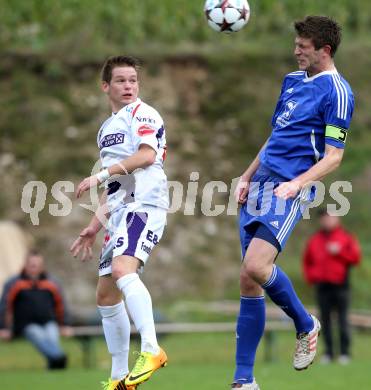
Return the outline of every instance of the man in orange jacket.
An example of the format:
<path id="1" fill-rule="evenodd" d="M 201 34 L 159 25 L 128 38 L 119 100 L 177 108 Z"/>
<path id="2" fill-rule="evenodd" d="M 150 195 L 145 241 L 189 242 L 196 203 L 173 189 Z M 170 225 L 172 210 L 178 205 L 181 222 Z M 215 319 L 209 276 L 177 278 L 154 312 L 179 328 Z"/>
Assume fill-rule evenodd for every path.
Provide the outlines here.
<path id="1" fill-rule="evenodd" d="M 59 341 L 59 335 L 70 335 L 70 328 L 65 325 L 68 320 L 62 289 L 58 282 L 46 272 L 43 255 L 34 249 L 27 254 L 23 270 L 6 282 L 0 301 L 0 339 L 9 340 L 24 335 L 46 359 L 48 369 L 62 369 L 66 367 L 67 357 L 61 347 Z"/>
<path id="2" fill-rule="evenodd" d="M 320 210 L 320 230 L 312 236 L 308 242 L 304 253 L 303 266 L 304 274 L 306 281 L 316 286 L 316 297 L 320 312 L 322 328 L 325 342 L 325 354 L 322 358 L 322 362 L 327 363 L 332 361 L 334 357 L 333 341 L 331 327 L 331 316 L 334 311 L 337 312 L 340 336 L 340 355 L 338 361 L 343 364 L 348 364 L 350 357 L 350 334 L 348 320 L 348 311 L 350 299 L 349 271 L 351 266 L 357 265 L 360 261 L 361 257 L 361 251 L 357 240 L 341 226 L 340 220 L 338 216 L 329 215 L 325 210 Z"/>

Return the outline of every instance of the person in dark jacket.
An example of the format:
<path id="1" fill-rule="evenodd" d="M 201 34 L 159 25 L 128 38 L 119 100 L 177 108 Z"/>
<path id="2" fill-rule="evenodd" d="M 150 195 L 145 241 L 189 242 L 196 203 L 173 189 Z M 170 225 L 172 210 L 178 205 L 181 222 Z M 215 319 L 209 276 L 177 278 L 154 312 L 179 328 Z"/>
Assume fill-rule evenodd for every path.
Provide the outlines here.
<path id="1" fill-rule="evenodd" d="M 343 364 L 349 363 L 350 357 L 350 333 L 348 319 L 348 312 L 350 300 L 350 284 L 349 280 L 350 268 L 358 264 L 361 258 L 361 253 L 359 244 L 355 237 L 345 230 L 342 226 L 339 217 L 330 215 L 324 210 L 320 210 L 320 230 L 312 236 L 308 242 L 304 253 L 303 264 L 304 275 L 307 282 L 315 286 L 316 290 L 316 297 L 320 312 L 322 328 L 325 344 L 325 353 L 322 358 L 323 363 L 331 362 L 334 358 L 335 354 L 333 343 L 331 318 L 335 311 L 337 315 L 340 335 L 340 354 L 338 361 Z"/>
<path id="2" fill-rule="evenodd" d="M 60 331 L 63 335 L 69 333 L 69 329 L 66 325 L 66 308 L 61 287 L 53 278 L 49 276 L 45 269 L 43 256 L 37 251 L 33 250 L 27 254 L 24 267 L 20 274 L 9 279 L 5 284 L 0 303 L 0 338 L 7 340 L 22 336 L 29 340 L 46 359 L 48 369 L 61 369 L 66 367 L 67 358 L 59 343 Z"/>

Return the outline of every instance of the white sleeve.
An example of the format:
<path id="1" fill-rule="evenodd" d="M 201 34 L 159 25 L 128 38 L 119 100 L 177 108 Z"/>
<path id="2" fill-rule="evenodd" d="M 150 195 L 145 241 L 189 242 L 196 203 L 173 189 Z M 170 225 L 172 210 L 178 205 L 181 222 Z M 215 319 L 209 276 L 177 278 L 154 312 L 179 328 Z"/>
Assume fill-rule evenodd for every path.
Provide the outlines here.
<path id="1" fill-rule="evenodd" d="M 147 106 L 148 107 L 140 107 L 132 119 L 131 128 L 132 138 L 135 150 L 138 150 L 141 144 L 146 144 L 150 146 L 157 152 L 159 151 L 160 145 L 159 139 L 161 138 L 164 131 L 164 125 L 163 121 L 161 117 L 157 111 L 151 107 Z"/>

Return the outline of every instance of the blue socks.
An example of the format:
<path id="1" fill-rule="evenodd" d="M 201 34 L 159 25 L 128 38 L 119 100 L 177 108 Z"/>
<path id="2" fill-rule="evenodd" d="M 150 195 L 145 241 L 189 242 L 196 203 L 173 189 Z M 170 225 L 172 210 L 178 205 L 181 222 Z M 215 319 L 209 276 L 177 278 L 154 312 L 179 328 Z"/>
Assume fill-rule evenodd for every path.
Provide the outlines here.
<path id="1" fill-rule="evenodd" d="M 236 339 L 236 369 L 234 377 L 234 382 L 243 384 L 248 383 L 252 383 L 254 378 L 253 371 L 256 353 L 257 348 L 264 331 L 265 321 L 265 300 L 263 296 L 259 297 L 242 297 L 240 303 L 240 313 L 237 322 Z M 306 310 L 296 294 L 291 282 L 285 273 L 278 267 L 274 264 L 272 274 L 270 278 L 262 287 L 274 303 L 281 307 L 286 314 L 293 319 L 297 333 L 310 332 L 313 328 L 314 324 L 311 316 Z"/>
<path id="2" fill-rule="evenodd" d="M 311 316 L 306 310 L 296 294 L 296 293 L 290 280 L 287 276 L 278 266 L 274 265 L 272 274 L 270 278 L 266 283 L 262 285 L 266 292 L 273 302 L 283 309 L 284 312 L 294 321 L 297 333 L 310 332 L 313 328 L 314 324 Z"/>
<path id="3" fill-rule="evenodd" d="M 237 321 L 236 338 L 236 342 L 237 346 L 236 351 L 236 369 L 234 377 L 234 382 L 244 384 L 253 382 L 253 369 L 255 360 L 256 350 L 264 331 L 265 321 L 265 302 L 264 295 L 260 297 L 241 297 L 240 304 L 240 313 Z"/>

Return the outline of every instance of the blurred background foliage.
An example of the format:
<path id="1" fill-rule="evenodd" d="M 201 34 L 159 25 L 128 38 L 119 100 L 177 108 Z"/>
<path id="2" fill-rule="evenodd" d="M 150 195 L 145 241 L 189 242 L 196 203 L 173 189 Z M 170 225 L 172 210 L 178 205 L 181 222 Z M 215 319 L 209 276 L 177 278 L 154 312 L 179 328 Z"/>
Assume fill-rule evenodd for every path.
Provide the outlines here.
<path id="1" fill-rule="evenodd" d="M 109 0 L 104 2 L 96 0 L 1 0 L 1 11 L 0 41 L 2 45 L 37 50 L 44 50 L 63 43 L 79 46 L 83 53 L 88 48 L 81 43 L 95 48 L 110 45 L 136 45 L 153 41 L 158 41 L 172 44 L 184 41 L 204 42 L 220 39 L 207 26 L 203 17 L 203 1 L 197 0 L 178 1 L 166 0 L 159 2 L 155 0 Z M 348 30 L 355 34 L 363 34 L 369 31 L 371 26 L 371 16 L 368 11 L 370 6 L 368 0 L 339 0 L 326 2 L 319 0 L 250 0 L 252 20 L 248 35 L 255 36 L 287 33 L 291 28 L 292 20 L 303 15 L 320 13 L 333 16 Z M 237 40 L 244 39 L 241 35 L 233 38 Z"/>
<path id="2" fill-rule="evenodd" d="M 170 180 L 179 180 L 186 190 L 191 171 L 201 172 L 194 216 L 184 216 L 181 211 L 170 215 L 167 233 L 147 268 L 145 275 L 158 302 L 164 304 L 179 299 L 217 299 L 238 297 L 239 246 L 235 216 L 205 217 L 201 211 L 201 200 L 204 184 L 211 180 L 223 180 L 227 185 L 244 170 L 269 134 L 271 117 L 284 74 L 297 68 L 292 54 L 294 34 L 291 21 L 309 14 L 326 14 L 335 18 L 344 26 L 344 41 L 337 54 L 336 65 L 353 87 L 356 98 L 356 110 L 342 167 L 327 179 L 328 184 L 335 180 L 351 180 L 354 192 L 346 194 L 351 203 L 351 211 L 344 219 L 345 226 L 361 239 L 365 260 L 354 273 L 355 305 L 362 308 L 370 307 L 371 255 L 370 193 L 371 189 L 371 142 L 369 131 L 371 124 L 370 57 L 371 3 L 365 0 L 341 0 L 326 2 L 318 0 L 250 0 L 251 19 L 244 31 L 231 35 L 217 34 L 208 27 L 203 12 L 203 1 L 143 0 L 0 0 L 0 172 L 3 186 L 0 195 L 0 218 L 16 220 L 33 236 L 48 256 L 51 267 L 61 279 L 70 282 L 69 298 L 77 303 L 94 304 L 95 262 L 85 266 L 71 260 L 67 247 L 92 215 L 74 203 L 71 216 L 58 218 L 48 215 L 48 204 L 55 201 L 50 195 L 50 185 L 60 180 L 78 181 L 89 174 L 97 158 L 96 131 L 109 112 L 106 100 L 99 88 L 99 72 L 101 64 L 108 55 L 123 53 L 139 56 L 143 63 L 141 96 L 160 111 L 166 121 L 169 152 L 166 168 Z M 308 303 L 312 301 L 311 290 L 301 281 L 300 258 L 305 241 L 316 228 L 316 218 L 298 225 L 281 261 Z M 49 190 L 39 226 L 32 226 L 28 216 L 19 208 L 23 187 L 28 180 L 43 180 Z M 215 193 L 214 203 L 227 204 L 229 194 Z M 80 272 L 85 272 L 87 283 L 81 283 Z"/>

